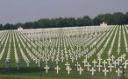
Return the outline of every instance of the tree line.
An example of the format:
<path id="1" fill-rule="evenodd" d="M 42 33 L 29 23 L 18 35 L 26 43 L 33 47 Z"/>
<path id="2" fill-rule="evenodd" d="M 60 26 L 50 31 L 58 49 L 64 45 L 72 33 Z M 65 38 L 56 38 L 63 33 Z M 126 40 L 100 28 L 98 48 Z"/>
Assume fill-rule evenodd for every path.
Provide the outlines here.
<path id="1" fill-rule="evenodd" d="M 110 14 L 109 13 L 105 14 L 100 14 L 93 18 L 91 18 L 88 16 L 78 17 L 80 18 L 68 17 L 53 18 L 49 19 L 51 18 L 40 19 L 37 21 L 23 23 L 11 24 L 8 23 L 4 25 L 2 24 L 0 24 L 0 30 L 15 29 L 17 29 L 19 26 L 25 29 L 36 28 L 48 28 L 63 27 L 72 27 L 89 26 L 98 25 L 103 22 L 105 22 L 109 25 L 118 25 L 116 24 L 121 25 L 128 24 L 128 12 L 125 13 L 117 12 L 116 13 Z"/>

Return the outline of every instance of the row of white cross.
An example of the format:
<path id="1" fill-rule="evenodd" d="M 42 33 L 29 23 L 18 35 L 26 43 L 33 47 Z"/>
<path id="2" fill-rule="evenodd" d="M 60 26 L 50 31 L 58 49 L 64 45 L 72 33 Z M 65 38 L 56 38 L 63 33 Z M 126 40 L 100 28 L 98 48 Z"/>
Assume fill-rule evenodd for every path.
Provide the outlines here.
<path id="1" fill-rule="evenodd" d="M 20 31 L 22 32 L 16 31 L 6 31 L 1 33 L 3 34 L 0 34 L 1 38 L 0 39 L 2 47 L 3 47 L 1 52 L 0 55 L 0 59 L 1 61 L 7 46 L 6 60 L 8 63 L 10 60 L 10 56 L 13 51 L 11 51 L 11 45 L 13 42 L 14 53 L 15 57 L 15 61 L 17 64 L 20 63 L 20 59 L 23 59 L 27 65 L 27 67 L 29 67 L 31 62 L 33 62 L 38 65 L 39 68 L 42 65 L 39 63 L 43 62 L 47 62 L 50 61 L 55 62 L 56 66 L 57 65 L 55 68 L 57 71 L 58 74 L 60 69 L 61 69 L 58 64 L 59 62 L 63 63 L 66 61 L 71 61 L 70 65 L 66 65 L 65 69 L 68 73 L 69 75 L 72 68 L 72 66 L 71 65 L 76 62 L 77 62 L 76 67 L 77 65 L 77 71 L 79 71 L 81 75 L 83 70 L 85 70 L 84 67 L 87 67 L 87 70 L 92 72 L 92 75 L 94 75 L 94 72 L 98 70 L 96 70 L 97 67 L 100 72 L 102 67 L 103 68 L 102 72 L 104 72 L 106 77 L 107 70 L 108 72 L 111 71 L 112 71 L 112 66 L 118 70 L 120 70 L 120 68 L 115 67 L 119 65 L 122 61 L 125 69 L 127 68 L 127 61 L 125 58 L 126 55 L 124 54 L 117 58 L 112 55 L 112 50 L 115 42 L 119 43 L 118 44 L 118 54 L 120 54 L 121 50 L 121 42 L 120 44 L 122 37 L 121 39 L 122 32 L 125 44 L 126 52 L 128 49 L 127 40 L 126 35 L 128 34 L 128 30 L 127 27 L 115 27 L 111 26 L 107 27 L 97 27 L 97 29 L 95 28 L 90 27 L 91 30 L 89 32 L 85 31 L 88 29 L 80 28 L 67 30 L 68 29 L 62 30 L 64 29 L 60 29 L 49 31 L 51 30 L 47 30 L 44 32 L 42 32 L 42 30 L 35 32 L 36 31 L 30 32 L 29 33 L 30 30 L 27 31 L 27 35 L 26 33 L 25 35 L 26 31 Z M 111 38 L 113 38 L 109 49 L 107 52 L 108 52 L 108 57 L 112 56 L 112 57 L 105 60 L 100 61 L 102 56 L 104 55 L 104 52 L 108 45 L 111 40 Z M 91 65 L 87 60 L 93 56 L 96 55 L 97 59 L 94 59 L 91 63 Z M 83 63 L 84 65 L 78 63 L 79 59 L 80 59 L 86 56 L 87 58 L 84 59 Z M 46 65 L 44 68 L 45 69 L 47 74 L 50 68 L 47 64 Z M 117 37 L 117 34 L 119 35 L 118 39 Z M 21 53 L 21 56 L 19 56 L 19 53 Z M 117 41 L 116 42 L 116 38 L 119 40 Z M 41 35 L 45 35 L 46 36 L 41 36 Z M 123 32 L 119 31 L 122 30 Z M 7 43 L 8 44 L 8 48 L 7 45 Z M 88 28 L 89 30 L 89 27 L 87 27 Z M 34 38 L 37 37 L 39 38 Z M 105 40 L 105 44 L 104 42 Z M 103 43 L 103 47 L 102 45 Z M 19 48 L 19 52 L 18 50 Z M 97 51 L 98 49 L 98 53 Z M 98 63 L 97 61 L 98 59 Z"/>
<path id="2" fill-rule="evenodd" d="M 23 42 L 21 41 L 23 40 L 19 40 L 22 42 L 23 46 L 25 46 Z M 35 44 L 32 46 L 37 46 Z M 27 46 L 31 47 L 31 45 L 29 45 Z M 32 41 L 31 44 L 33 44 Z M 66 48 L 65 51 L 67 51 Z M 96 50 L 92 51 L 95 52 L 95 51 Z M 27 44 L 29 44 L 28 42 Z M 90 53 L 89 55 L 91 55 Z M 20 38 L 20 37 L 19 36 L 19 38 Z M 95 41 L 95 40 L 94 39 L 94 41 Z M 70 45 L 70 42 L 69 43 Z M 72 49 L 72 51 L 73 51 L 73 50 Z M 33 50 L 33 52 L 34 52 L 34 51 Z M 45 51 L 44 50 L 44 52 L 45 52 Z"/>
<path id="3" fill-rule="evenodd" d="M 110 71 L 108 68 L 104 67 L 105 68 L 101 71 L 100 72 L 103 72 L 105 77 L 107 76 L 107 73 L 112 71 L 113 66 L 111 65 L 107 67 L 111 68 L 110 69 Z M 94 76 L 94 73 L 97 72 L 98 72 L 95 68 L 95 67 L 92 66 L 92 68 L 91 66 L 92 65 L 88 65 L 89 71 L 88 69 L 86 72 L 88 71 L 91 72 L 92 76 Z M 64 70 L 66 70 L 68 75 L 71 73 L 72 69 L 70 65 L 71 64 L 66 63 L 65 66 L 66 64 L 66 69 Z M 114 71 L 118 74 L 116 75 L 119 76 L 123 73 L 123 70 L 120 68 L 118 68 Z M 77 68 L 77 70 L 81 76 L 83 74 L 81 73 L 85 70 L 87 69 L 85 69 L 80 66 Z M 53 69 L 55 69 L 57 74 L 59 74 L 59 72 L 61 69 L 58 65 Z M 47 64 L 44 68 L 46 73 L 48 73 L 48 71 L 50 68 Z M 101 64 L 100 66 L 102 66 Z M 89 66 L 90 66 L 90 69 L 89 67 Z M 100 68 L 100 67 L 99 66 L 99 68 Z"/>
<path id="4" fill-rule="evenodd" d="M 23 46 L 25 47 L 25 42 L 22 41 L 23 40 L 27 40 L 24 38 L 23 37 L 21 41 L 21 37 L 22 36 L 18 36 Z M 31 48 L 32 46 L 30 45 L 37 46 L 31 42 L 26 44 Z M 92 54 L 94 54 L 95 50 L 96 49 L 92 50 Z M 92 42 L 97 40 L 94 40 L 97 38 L 93 38 L 92 40 Z M 91 42 L 89 41 L 90 42 L 86 45 L 90 45 Z M 73 50 L 72 48 L 70 52 L 74 51 L 74 48 Z M 36 50 L 37 53 L 38 51 L 37 52 L 36 49 L 32 52 L 34 53 Z M 66 49 L 63 51 L 68 51 Z M 88 54 L 91 56 L 91 53 Z M 17 40 L 16 38 L 17 42 L 20 42 Z M 68 42 L 69 44 L 70 46 L 70 42 Z M 43 52 L 49 51 L 47 50 Z M 19 47 L 21 47 L 20 44 Z M 93 48 L 93 43 L 92 46 Z M 40 52 L 42 51 L 41 49 Z M 25 55 L 24 57 L 26 58 Z M 67 56 L 69 55 L 65 55 Z M 67 58 L 69 57 L 65 57 Z M 72 40 L 71 39 L 71 41 L 72 41 Z M 38 44 L 39 44 L 39 43 L 38 42 Z M 66 45 L 65 44 L 65 46 L 66 46 Z M 33 50 L 33 49 L 32 48 L 32 50 Z M 59 49 L 58 48 L 58 50 L 59 50 Z M 22 50 L 21 49 L 21 51 L 22 51 Z M 50 52 L 51 52 L 51 51 L 50 50 Z M 87 52 L 88 52 L 88 51 L 87 50 Z M 22 53 L 22 55 L 23 55 L 23 54 Z M 82 54 L 81 53 L 81 55 L 82 55 Z M 77 56 L 77 55 L 76 54 L 76 56 Z"/>

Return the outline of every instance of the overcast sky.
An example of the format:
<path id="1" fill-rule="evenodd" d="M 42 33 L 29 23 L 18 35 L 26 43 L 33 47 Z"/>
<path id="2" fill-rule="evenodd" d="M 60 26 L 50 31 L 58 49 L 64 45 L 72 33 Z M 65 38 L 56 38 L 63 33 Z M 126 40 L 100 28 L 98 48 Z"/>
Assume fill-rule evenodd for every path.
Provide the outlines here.
<path id="1" fill-rule="evenodd" d="M 21 22 L 32 21 L 37 20 L 41 18 L 47 18 L 64 17 L 78 17 L 86 15 L 88 15 L 92 17 L 96 16 L 98 14 L 105 13 L 122 12 L 128 12 L 128 0 L 0 0 L 0 23 L 4 24 L 7 23 L 14 23 Z"/>

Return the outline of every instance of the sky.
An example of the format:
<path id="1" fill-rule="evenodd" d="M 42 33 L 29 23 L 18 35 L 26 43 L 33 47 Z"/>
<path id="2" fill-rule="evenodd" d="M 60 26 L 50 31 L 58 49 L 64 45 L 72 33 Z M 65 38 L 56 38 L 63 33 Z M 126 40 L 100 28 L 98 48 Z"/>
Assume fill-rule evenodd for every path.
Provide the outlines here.
<path id="1" fill-rule="evenodd" d="M 8 23 L 12 23 L 14 24 L 20 22 L 25 22 L 34 21 L 38 20 L 42 18 L 49 18 L 66 17 L 80 17 L 88 15 L 88 16 L 93 17 L 94 17 L 99 14 L 109 13 L 118 12 L 124 12 L 122 13 L 128 12 L 128 0 L 0 0 L 0 23 L 3 24 Z"/>

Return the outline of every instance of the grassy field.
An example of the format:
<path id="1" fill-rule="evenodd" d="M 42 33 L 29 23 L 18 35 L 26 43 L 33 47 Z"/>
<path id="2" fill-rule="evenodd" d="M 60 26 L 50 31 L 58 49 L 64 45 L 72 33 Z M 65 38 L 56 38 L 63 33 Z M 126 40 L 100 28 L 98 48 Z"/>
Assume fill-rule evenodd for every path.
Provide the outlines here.
<path id="1" fill-rule="evenodd" d="M 4 73 L 1 73 L 0 78 L 3 79 L 93 79 L 91 78 L 96 79 L 104 79 L 104 74 L 101 72 L 99 72 L 95 73 L 94 77 L 92 77 L 90 72 L 86 71 L 82 73 L 84 74 L 80 75 L 77 73 L 79 72 L 74 71 L 73 70 L 69 76 L 66 71 L 61 72 L 57 75 L 55 71 L 49 71 L 49 73 L 47 74 L 44 72 L 40 72 L 36 70 L 34 71 L 30 69 L 31 70 L 24 70 L 16 71 L 12 71 Z M 116 78 L 116 74 L 114 73 L 109 73 L 106 75 L 108 75 L 106 79 L 112 79 Z"/>
<path id="2" fill-rule="evenodd" d="M 115 57 L 113 62 L 111 61 L 112 65 L 115 65 L 112 63 L 122 56 L 125 55 L 125 58 L 120 64 L 125 62 L 127 60 L 128 56 L 127 43 L 128 45 L 128 28 L 126 25 L 122 26 L 116 26 L 112 26 L 104 27 L 100 27 L 98 31 L 94 31 L 86 32 L 86 31 L 82 29 L 74 32 L 62 30 L 62 29 L 57 32 L 55 31 L 50 32 L 46 32 L 42 31 L 38 33 L 34 32 L 19 31 L 13 30 L 1 31 L 0 34 L 0 64 L 0 79 L 117 79 L 117 73 L 115 72 L 118 68 L 122 69 L 121 68 L 117 66 L 118 67 L 113 68 L 111 72 L 107 72 L 107 76 L 105 78 L 104 73 L 105 72 L 98 72 L 98 68 L 94 66 L 92 62 L 95 60 L 97 61 L 97 66 L 98 64 L 98 59 L 99 55 L 102 59 L 101 61 L 102 63 L 105 59 L 107 61 L 108 58 L 111 58 L 112 54 Z M 93 77 L 91 71 L 87 70 L 87 67 L 84 66 L 83 60 L 86 59 L 87 57 L 87 62 L 91 64 L 90 70 L 93 66 L 96 70 Z M 72 69 L 69 75 L 67 74 L 65 63 L 67 63 L 67 61 Z M 125 76 L 125 79 L 128 79 L 128 69 L 126 69 L 128 68 L 124 69 L 124 74 L 121 74 L 120 79 Z M 76 64 L 79 64 L 84 70 L 80 76 L 79 71 L 77 71 L 77 67 Z M 50 68 L 48 72 L 47 74 L 44 68 L 47 64 Z M 58 65 L 61 69 L 59 70 L 59 74 L 57 74 L 55 68 Z M 109 71 L 108 65 L 108 61 L 106 67 Z M 102 70 L 105 68 L 103 67 L 100 69 Z"/>

